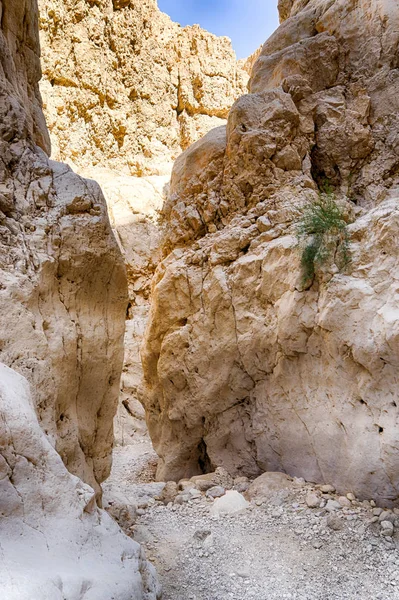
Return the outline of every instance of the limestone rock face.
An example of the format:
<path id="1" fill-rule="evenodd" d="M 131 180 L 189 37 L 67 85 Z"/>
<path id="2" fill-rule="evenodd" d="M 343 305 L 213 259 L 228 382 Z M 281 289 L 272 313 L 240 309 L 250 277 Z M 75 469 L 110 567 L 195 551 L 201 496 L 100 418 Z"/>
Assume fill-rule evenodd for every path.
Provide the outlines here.
<path id="1" fill-rule="evenodd" d="M 223 466 L 233 475 L 255 476 L 265 471 L 280 471 L 312 481 L 331 483 L 341 492 L 353 491 L 360 498 L 372 497 L 385 504 L 397 503 L 399 496 L 398 372 L 399 360 L 399 314 L 397 310 L 399 185 L 397 61 L 399 7 L 395 1 L 300 0 L 279 3 L 282 25 L 265 44 L 253 68 L 249 94 L 237 100 L 230 113 L 227 127 L 214 130 L 186 151 L 175 163 L 169 197 L 164 209 L 163 259 L 154 276 L 150 317 L 142 353 L 145 375 L 145 403 L 151 436 L 161 459 L 157 476 L 164 480 L 178 479 Z M 350 224 L 351 264 L 340 273 L 333 256 L 306 290 L 301 282 L 300 255 L 296 247 L 295 228 L 299 208 L 316 196 L 327 179 Z"/>
<path id="2" fill-rule="evenodd" d="M 97 508 L 94 490 L 67 471 L 60 457 L 51 445 L 38 423 L 26 379 L 0 363 L 0 530 L 2 553 L 0 568 L 0 595 L 8 600 L 28 600 L 35 598 L 42 600 L 110 600 L 156 600 L 160 595 L 153 568 L 145 559 L 139 545 L 124 534 L 106 512 Z"/>
<path id="3" fill-rule="evenodd" d="M 97 183 L 79 178 L 68 166 L 52 162 L 34 142 L 46 145 L 46 133 L 40 113 L 40 95 L 37 87 L 40 73 L 36 2 L 31 1 L 16 5 L 8 0 L 1 3 L 2 11 L 0 101 L 1 130 L 0 153 L 0 360 L 28 378 L 42 427 L 63 459 L 68 469 L 98 490 L 98 484 L 108 476 L 113 437 L 112 419 L 116 409 L 123 352 L 124 317 L 127 303 L 126 278 L 122 257 L 109 224 L 105 202 Z"/>
<path id="4" fill-rule="evenodd" d="M 158 9 L 156 0 L 113 1 L 39 0 L 44 79 L 42 90 L 45 100 L 45 112 L 53 143 L 53 157 L 73 163 L 79 168 L 106 164 L 108 168 L 120 171 L 128 175 L 162 175 L 169 170 L 169 163 L 185 148 L 210 129 L 224 122 L 234 100 L 245 91 L 248 75 L 241 64 L 237 62 L 228 38 L 219 38 L 195 26 L 182 28 Z"/>

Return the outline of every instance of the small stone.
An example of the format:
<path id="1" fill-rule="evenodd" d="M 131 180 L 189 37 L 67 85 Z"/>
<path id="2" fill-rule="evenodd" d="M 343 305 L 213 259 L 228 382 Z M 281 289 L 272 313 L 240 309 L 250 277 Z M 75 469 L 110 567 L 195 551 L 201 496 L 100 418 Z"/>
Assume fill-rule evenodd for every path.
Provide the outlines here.
<path id="1" fill-rule="evenodd" d="M 330 512 L 333 511 L 340 510 L 342 507 L 340 503 L 334 500 L 329 499 L 326 505 L 326 510 Z"/>
<path id="2" fill-rule="evenodd" d="M 332 515 L 332 514 L 327 517 L 327 526 L 331 529 L 335 531 L 339 531 L 343 528 L 343 524 L 341 520 L 337 515 Z"/>
<path id="3" fill-rule="evenodd" d="M 372 524 L 373 523 L 378 522 L 379 518 L 378 520 L 378 516 L 375 516 L 371 518 L 369 522 Z"/>
<path id="4" fill-rule="evenodd" d="M 392 523 L 395 521 L 396 517 L 392 512 L 388 511 L 384 511 L 379 515 L 379 519 L 380 523 L 388 521 Z"/>
<path id="5" fill-rule="evenodd" d="M 308 507 L 311 508 L 318 508 L 320 505 L 320 500 L 316 493 L 312 492 L 309 492 L 306 497 L 305 501 Z"/>
<path id="6" fill-rule="evenodd" d="M 313 547 L 316 549 L 321 549 L 323 545 L 323 544 L 321 540 L 315 540 L 313 543 Z"/>
<path id="7" fill-rule="evenodd" d="M 374 500 L 370 500 L 370 504 L 373 508 L 374 506 L 375 508 L 376 504 Z"/>
<path id="8" fill-rule="evenodd" d="M 327 484 L 323 485 L 321 485 L 319 489 L 320 489 L 322 493 L 334 493 L 335 491 L 335 487 L 331 485 Z"/>
<path id="9" fill-rule="evenodd" d="M 206 496 L 212 498 L 218 498 L 224 495 L 225 493 L 225 488 L 224 488 L 221 486 L 214 486 L 206 491 Z"/>
<path id="10" fill-rule="evenodd" d="M 210 510 L 212 515 L 216 515 L 231 514 L 238 512 L 248 507 L 249 503 L 245 499 L 239 492 L 230 490 L 225 493 L 225 495 L 215 500 Z"/>
<path id="11" fill-rule="evenodd" d="M 385 537 L 390 537 L 392 536 L 394 532 L 394 528 L 393 524 L 389 521 L 385 521 L 381 522 L 381 535 Z"/>
<path id="12" fill-rule="evenodd" d="M 356 500 L 356 499 L 355 495 L 353 493 L 349 493 L 345 496 L 352 502 Z"/>
<path id="13" fill-rule="evenodd" d="M 305 479 L 301 477 L 300 478 L 296 477 L 293 478 L 293 483 L 295 487 L 303 487 L 306 483 Z"/>
<path id="14" fill-rule="evenodd" d="M 201 498 L 202 496 L 201 492 L 197 489 L 195 488 L 191 488 L 188 490 L 188 494 L 190 498 L 190 499 L 194 499 Z"/>
<path id="15" fill-rule="evenodd" d="M 137 515 L 139 516 L 143 516 L 145 514 L 145 510 L 142 508 L 138 508 L 136 512 Z"/>
<path id="16" fill-rule="evenodd" d="M 378 516 L 378 517 L 383 513 L 383 509 L 378 507 L 373 509 L 372 513 L 374 516 Z"/>
<path id="17" fill-rule="evenodd" d="M 351 506 L 351 502 L 348 498 L 344 496 L 340 496 L 338 499 L 339 504 L 343 507 L 349 507 Z"/>
<path id="18" fill-rule="evenodd" d="M 238 492 L 242 493 L 246 492 L 249 487 L 250 483 L 249 479 L 246 477 L 239 477 L 234 480 L 234 490 L 238 491 Z"/>

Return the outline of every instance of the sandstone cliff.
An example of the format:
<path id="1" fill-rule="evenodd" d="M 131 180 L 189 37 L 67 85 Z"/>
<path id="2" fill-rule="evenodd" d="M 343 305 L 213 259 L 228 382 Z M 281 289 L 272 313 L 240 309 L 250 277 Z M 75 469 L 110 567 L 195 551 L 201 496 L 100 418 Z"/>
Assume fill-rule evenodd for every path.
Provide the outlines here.
<path id="1" fill-rule="evenodd" d="M 101 0 L 96 2 L 39 0 L 43 58 L 45 111 L 53 143 L 53 157 L 72 162 L 80 168 L 101 165 L 132 175 L 162 175 L 169 170 L 168 164 L 185 148 L 213 127 L 223 122 L 232 103 L 244 90 L 248 77 L 244 69 L 238 65 L 229 40 L 212 35 L 196 26 L 182 28 L 158 9 L 156 0 L 124 2 Z"/>
<path id="2" fill-rule="evenodd" d="M 143 350 L 146 389 L 145 402 L 151 436 L 161 460 L 157 476 L 174 480 L 222 465 L 233 474 L 255 475 L 263 471 L 279 470 L 314 481 L 332 483 L 340 490 L 374 498 L 386 504 L 397 502 L 399 495 L 398 375 L 399 355 L 399 316 L 397 312 L 399 176 L 399 156 L 397 145 L 399 131 L 397 50 L 399 41 L 399 7 L 397 1 L 313 0 L 279 1 L 282 24 L 264 46 L 251 72 L 250 93 L 234 103 L 226 127 L 217 128 L 187 150 L 175 163 L 168 201 L 164 208 L 163 262 L 158 266 L 153 283 L 151 312 Z M 305 290 L 301 282 L 299 258 L 295 235 L 299 209 L 316 197 L 325 180 L 335 188 L 335 194 L 349 221 L 351 264 L 341 273 L 332 259 Z"/>

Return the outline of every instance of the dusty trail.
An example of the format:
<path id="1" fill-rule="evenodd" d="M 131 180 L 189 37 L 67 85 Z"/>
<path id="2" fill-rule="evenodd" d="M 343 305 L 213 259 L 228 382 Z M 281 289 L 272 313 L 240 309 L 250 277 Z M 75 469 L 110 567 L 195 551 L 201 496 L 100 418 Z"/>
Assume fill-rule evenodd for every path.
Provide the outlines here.
<path id="1" fill-rule="evenodd" d="M 309 509 L 304 501 L 311 486 L 303 485 L 288 493 L 277 493 L 268 501 L 258 506 L 255 502 L 246 510 L 230 516 L 213 517 L 209 511 L 212 501 L 203 496 L 180 505 L 174 504 L 165 505 L 153 499 L 161 492 L 162 484 L 152 482 L 156 461 L 156 456 L 147 437 L 138 437 L 132 445 L 115 449 L 113 473 L 104 486 L 106 501 L 117 497 L 128 503 L 133 514 L 138 505 L 135 523 L 129 533 L 145 548 L 147 556 L 155 566 L 162 584 L 164 600 L 279 600 L 285 598 L 295 600 L 375 600 L 399 600 L 399 537 L 388 538 L 381 536 L 380 524 L 369 503 L 355 503 L 350 507 L 333 512 L 341 529 L 336 531 L 327 525 L 328 512 L 324 509 Z"/>

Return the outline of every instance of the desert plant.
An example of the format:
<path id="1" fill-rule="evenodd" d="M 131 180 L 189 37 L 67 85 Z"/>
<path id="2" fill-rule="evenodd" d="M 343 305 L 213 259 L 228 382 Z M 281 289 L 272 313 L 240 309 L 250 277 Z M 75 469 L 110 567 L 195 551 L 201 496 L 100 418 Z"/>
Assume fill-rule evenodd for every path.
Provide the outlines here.
<path id="1" fill-rule="evenodd" d="M 315 275 L 317 268 L 325 264 L 332 254 L 339 268 L 343 268 L 350 261 L 349 248 L 349 240 L 347 228 L 347 224 L 343 210 L 338 206 L 334 194 L 330 191 L 321 192 L 316 200 L 305 206 L 297 225 L 297 235 L 299 247 L 301 251 L 301 261 L 303 284 L 311 282 Z"/>

